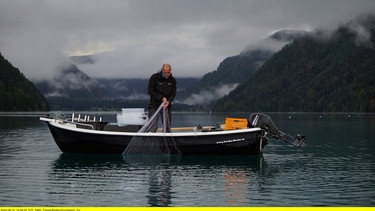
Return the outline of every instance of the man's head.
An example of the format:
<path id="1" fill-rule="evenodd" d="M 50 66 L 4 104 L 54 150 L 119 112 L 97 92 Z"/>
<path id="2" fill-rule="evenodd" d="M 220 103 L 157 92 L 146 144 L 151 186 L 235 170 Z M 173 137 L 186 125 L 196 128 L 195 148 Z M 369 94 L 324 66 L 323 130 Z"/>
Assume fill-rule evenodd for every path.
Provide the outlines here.
<path id="1" fill-rule="evenodd" d="M 165 78 L 167 78 L 171 75 L 171 71 L 172 69 L 170 64 L 164 64 L 163 63 L 162 68 L 161 70 Z"/>

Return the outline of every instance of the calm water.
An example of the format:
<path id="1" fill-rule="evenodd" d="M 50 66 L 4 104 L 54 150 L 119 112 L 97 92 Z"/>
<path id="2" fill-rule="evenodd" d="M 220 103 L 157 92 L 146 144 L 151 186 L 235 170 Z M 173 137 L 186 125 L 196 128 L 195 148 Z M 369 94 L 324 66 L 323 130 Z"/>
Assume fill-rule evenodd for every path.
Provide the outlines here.
<path id="1" fill-rule="evenodd" d="M 119 155 L 77 155 L 61 153 L 55 144 L 46 125 L 35 116 L 23 117 L 0 116 L 0 206 L 120 206 L 150 206 L 154 205 L 169 206 L 313 206 L 321 205 L 336 206 L 362 205 L 375 206 L 375 115 L 322 114 L 269 114 L 281 131 L 294 135 L 301 132 L 306 135 L 310 145 L 306 148 L 297 148 L 282 142 L 271 140 L 262 157 L 254 156 L 227 156 L 223 157 L 201 156 L 184 156 L 167 158 L 158 156 L 138 156 L 125 160 Z M 174 114 L 174 126 L 222 123 L 226 115 L 208 114 L 187 114 Z M 115 121 L 115 115 L 103 115 L 110 121 Z"/>

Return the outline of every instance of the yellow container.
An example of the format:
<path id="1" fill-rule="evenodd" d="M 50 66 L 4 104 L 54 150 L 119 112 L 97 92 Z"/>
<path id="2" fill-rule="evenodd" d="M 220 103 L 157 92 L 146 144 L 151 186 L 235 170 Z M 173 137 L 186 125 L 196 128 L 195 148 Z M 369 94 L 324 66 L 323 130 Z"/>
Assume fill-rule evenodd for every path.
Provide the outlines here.
<path id="1" fill-rule="evenodd" d="M 245 118 L 226 118 L 225 123 L 225 130 L 231 130 L 242 129 L 246 129 L 248 126 L 248 120 Z"/>

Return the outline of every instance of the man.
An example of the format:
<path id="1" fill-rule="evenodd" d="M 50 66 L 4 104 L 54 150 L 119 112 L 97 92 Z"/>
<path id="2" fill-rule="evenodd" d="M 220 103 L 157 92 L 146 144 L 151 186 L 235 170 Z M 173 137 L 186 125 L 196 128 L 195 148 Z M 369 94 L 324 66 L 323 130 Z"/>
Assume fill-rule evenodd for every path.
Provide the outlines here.
<path id="1" fill-rule="evenodd" d="M 176 79 L 172 76 L 171 71 L 172 69 L 170 64 L 163 64 L 161 70 L 151 76 L 149 80 L 148 87 L 148 93 L 150 96 L 150 100 L 148 108 L 149 108 L 149 118 L 152 116 L 161 104 L 161 103 L 165 101 L 164 108 L 168 108 L 168 113 L 169 123 L 170 123 L 172 119 L 171 112 L 171 104 L 174 99 L 176 95 L 176 83 L 177 85 Z M 159 114 L 156 118 L 155 125 L 153 125 L 155 132 L 157 128 L 158 118 Z M 167 122 L 167 132 L 170 132 L 170 126 Z"/>

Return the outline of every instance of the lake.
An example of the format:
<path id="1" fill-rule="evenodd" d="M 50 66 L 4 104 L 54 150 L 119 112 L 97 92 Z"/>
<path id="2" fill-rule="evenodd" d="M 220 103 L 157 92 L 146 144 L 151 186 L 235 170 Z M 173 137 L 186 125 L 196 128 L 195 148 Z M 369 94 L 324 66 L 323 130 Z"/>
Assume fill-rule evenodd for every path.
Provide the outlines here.
<path id="1" fill-rule="evenodd" d="M 38 120 L 38 114 L 28 113 L 0 113 L 0 206 L 322 206 L 375 206 L 375 114 L 269 113 L 278 128 L 291 135 L 302 134 L 306 135 L 309 146 L 305 148 L 298 148 L 278 140 L 270 140 L 264 151 L 262 156 L 172 156 L 167 158 L 159 156 L 136 156 L 126 160 L 120 155 L 87 155 L 62 153 L 54 142 L 46 124 Z M 211 125 L 224 122 L 224 117 L 240 117 L 240 114 L 178 113 L 174 113 L 172 126 Z M 104 120 L 114 122 L 116 113 L 102 113 Z"/>

